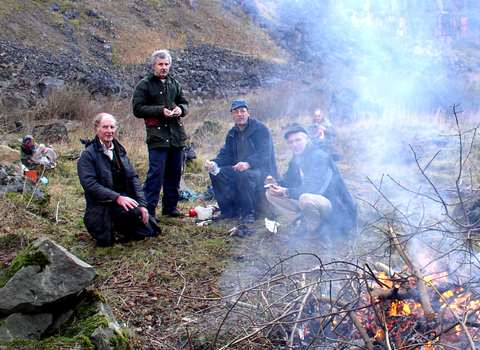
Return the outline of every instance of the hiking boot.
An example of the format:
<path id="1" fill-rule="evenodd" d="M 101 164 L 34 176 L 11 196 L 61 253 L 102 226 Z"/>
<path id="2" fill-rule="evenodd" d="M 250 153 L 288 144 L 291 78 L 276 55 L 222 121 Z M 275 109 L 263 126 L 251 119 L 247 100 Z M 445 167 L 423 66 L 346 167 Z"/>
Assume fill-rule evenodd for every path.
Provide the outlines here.
<path id="1" fill-rule="evenodd" d="M 159 219 L 154 217 L 155 218 L 150 217 L 149 223 L 153 230 L 154 236 L 156 236 L 162 234 L 162 230 L 161 229 L 158 225 L 158 224 L 160 221 Z"/>
<path id="2" fill-rule="evenodd" d="M 237 216 L 230 211 L 223 211 L 218 215 L 213 217 L 212 220 L 213 221 L 218 221 L 232 219 L 236 218 Z"/>
<path id="3" fill-rule="evenodd" d="M 179 217 L 183 217 L 186 215 L 180 211 L 176 208 L 174 210 L 170 211 L 162 211 L 162 215 L 174 218 Z"/>
<path id="4" fill-rule="evenodd" d="M 309 232 L 305 223 L 302 220 L 299 225 L 297 229 L 295 231 L 295 235 L 300 236 L 304 236 L 308 234 Z"/>
<path id="5" fill-rule="evenodd" d="M 300 235 L 306 232 L 307 230 L 305 220 L 303 216 L 304 215 L 297 217 L 294 221 L 287 225 L 286 226 L 285 230 L 286 228 L 287 233 L 295 235 Z"/>
<path id="6" fill-rule="evenodd" d="M 241 221 L 243 225 L 250 225 L 254 223 L 255 219 L 253 214 L 249 214 L 244 217 L 243 216 Z"/>

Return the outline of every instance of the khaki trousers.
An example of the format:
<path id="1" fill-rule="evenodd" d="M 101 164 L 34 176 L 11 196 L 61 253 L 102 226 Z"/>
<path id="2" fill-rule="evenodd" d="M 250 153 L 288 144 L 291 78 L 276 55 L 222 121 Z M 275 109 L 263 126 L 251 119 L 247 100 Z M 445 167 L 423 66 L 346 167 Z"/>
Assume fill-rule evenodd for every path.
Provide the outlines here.
<path id="1" fill-rule="evenodd" d="M 299 200 L 292 199 L 281 196 L 273 196 L 267 190 L 266 195 L 268 202 L 272 204 L 288 221 L 293 222 L 301 216 L 304 216 L 308 231 L 313 231 L 317 229 L 321 223 L 323 219 L 329 215 L 332 209 L 331 202 L 326 198 L 320 195 L 310 194 L 304 194 L 299 197 Z"/>

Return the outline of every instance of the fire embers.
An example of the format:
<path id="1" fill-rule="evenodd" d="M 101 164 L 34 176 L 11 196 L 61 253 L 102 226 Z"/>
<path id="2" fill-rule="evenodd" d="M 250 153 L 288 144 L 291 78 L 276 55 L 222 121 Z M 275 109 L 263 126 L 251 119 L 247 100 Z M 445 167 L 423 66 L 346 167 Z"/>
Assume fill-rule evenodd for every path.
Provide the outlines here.
<path id="1" fill-rule="evenodd" d="M 433 280 L 425 278 L 431 306 L 436 314 L 430 322 L 427 318 L 423 307 L 419 301 L 420 297 L 412 277 L 401 281 L 397 279 L 393 281 L 387 279 L 384 274 L 380 273 L 379 281 L 383 288 L 379 290 L 376 285 L 372 289 L 370 303 L 366 297 L 364 303 L 374 306 L 359 312 L 359 316 L 369 336 L 374 338 L 374 342 L 378 344 L 392 344 L 397 348 L 404 348 L 421 350 L 434 349 L 472 348 L 480 343 L 480 296 L 472 290 L 468 290 L 452 283 L 438 282 L 438 276 L 434 276 Z M 396 289 L 396 293 L 392 293 L 392 289 Z"/>
<path id="2" fill-rule="evenodd" d="M 479 295 L 464 284 L 447 282 L 438 275 L 420 276 L 420 271 L 413 273 L 408 266 L 400 273 L 388 272 L 391 277 L 373 272 L 367 265 L 361 267 L 352 263 L 335 261 L 323 264 L 318 257 L 304 253 L 292 256 L 277 263 L 253 278 L 248 286 L 242 281 L 243 288 L 238 287 L 237 280 L 229 280 L 230 293 L 224 298 L 221 310 L 215 312 L 218 330 L 214 348 L 225 349 L 278 349 L 283 350 L 302 349 L 334 349 L 401 350 L 462 349 L 473 348 L 480 344 Z M 426 290 L 423 295 L 417 283 L 421 277 Z M 207 326 L 213 326 L 210 319 Z"/>

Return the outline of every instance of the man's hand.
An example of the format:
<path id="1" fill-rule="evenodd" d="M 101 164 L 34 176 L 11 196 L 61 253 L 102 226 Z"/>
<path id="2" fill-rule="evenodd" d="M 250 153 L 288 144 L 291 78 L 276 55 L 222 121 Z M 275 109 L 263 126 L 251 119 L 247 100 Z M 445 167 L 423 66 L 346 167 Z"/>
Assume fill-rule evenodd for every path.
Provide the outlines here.
<path id="1" fill-rule="evenodd" d="M 172 110 L 170 111 L 169 109 L 165 108 L 164 109 L 164 116 L 167 117 L 178 117 L 182 114 L 182 110 L 181 108 L 177 106 Z"/>
<path id="2" fill-rule="evenodd" d="M 237 171 L 242 172 L 249 169 L 250 167 L 249 163 L 247 162 L 240 162 L 233 166 L 233 169 Z"/>
<path id="3" fill-rule="evenodd" d="M 285 191 L 285 188 L 277 185 L 273 185 L 269 187 L 268 190 L 269 193 L 274 196 L 283 196 Z"/>
<path id="4" fill-rule="evenodd" d="M 207 160 L 204 164 L 205 169 L 209 171 L 211 171 L 215 170 L 216 166 L 216 163 L 209 160 Z"/>
<path id="5" fill-rule="evenodd" d="M 272 176 L 268 175 L 265 180 L 264 183 L 264 187 L 267 188 L 271 187 L 273 185 L 278 186 L 278 183 Z"/>
<path id="6" fill-rule="evenodd" d="M 118 196 L 116 200 L 116 203 L 123 207 L 127 212 L 129 209 L 133 209 L 137 207 L 138 207 L 138 203 L 133 199 L 129 197 L 123 196 Z"/>
<path id="7" fill-rule="evenodd" d="M 143 223 L 147 224 L 149 220 L 149 214 L 146 208 L 144 207 L 139 207 L 140 212 L 141 210 L 141 216 L 142 214 L 141 218 L 142 222 L 145 222 Z"/>
<path id="8" fill-rule="evenodd" d="M 175 117 L 179 117 L 182 113 L 182 109 L 178 106 L 176 106 L 172 111 L 172 116 Z"/>

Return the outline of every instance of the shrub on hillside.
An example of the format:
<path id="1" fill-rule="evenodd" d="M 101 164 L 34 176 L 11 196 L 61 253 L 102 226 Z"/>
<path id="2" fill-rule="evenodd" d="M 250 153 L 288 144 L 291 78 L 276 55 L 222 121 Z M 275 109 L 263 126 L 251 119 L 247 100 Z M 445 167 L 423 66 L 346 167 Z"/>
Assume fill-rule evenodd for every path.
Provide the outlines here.
<path id="1" fill-rule="evenodd" d="M 37 106 L 34 110 L 34 120 L 41 120 L 64 119 L 71 120 L 83 120 L 87 116 L 95 114 L 95 108 L 89 92 L 85 88 L 77 86 L 72 86 L 56 91 L 46 98 L 45 103 Z"/>

